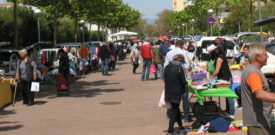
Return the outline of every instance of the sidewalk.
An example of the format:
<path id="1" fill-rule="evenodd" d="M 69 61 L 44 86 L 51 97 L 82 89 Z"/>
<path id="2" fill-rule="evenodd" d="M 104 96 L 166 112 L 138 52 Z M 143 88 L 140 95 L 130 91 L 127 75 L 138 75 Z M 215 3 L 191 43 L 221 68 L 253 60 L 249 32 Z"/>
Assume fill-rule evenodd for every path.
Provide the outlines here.
<path id="1" fill-rule="evenodd" d="M 141 74 L 140 74 L 142 67 L 139 67 L 138 74 L 134 75 L 130 72 L 132 67 L 129 62 L 129 60 L 118 62 L 117 69 L 115 72 L 110 72 L 112 76 L 102 76 L 100 72 L 88 74 L 87 76 L 70 85 L 71 87 L 71 97 L 56 97 L 55 85 L 49 86 L 43 86 L 41 92 L 36 95 L 36 104 L 31 107 L 23 106 L 21 102 L 17 102 L 14 107 L 10 106 L 1 111 L 0 112 L 0 135 L 165 135 L 168 125 L 168 120 L 166 117 L 166 109 L 157 107 L 164 83 L 160 80 L 154 81 L 149 81 L 141 82 Z M 222 135 L 230 135 L 234 134 L 239 135 L 245 133 L 239 132 L 231 132 Z M 236 119 L 241 119 L 240 111 L 237 111 L 237 115 Z M 105 104 L 114 104 L 112 105 L 103 105 Z"/>

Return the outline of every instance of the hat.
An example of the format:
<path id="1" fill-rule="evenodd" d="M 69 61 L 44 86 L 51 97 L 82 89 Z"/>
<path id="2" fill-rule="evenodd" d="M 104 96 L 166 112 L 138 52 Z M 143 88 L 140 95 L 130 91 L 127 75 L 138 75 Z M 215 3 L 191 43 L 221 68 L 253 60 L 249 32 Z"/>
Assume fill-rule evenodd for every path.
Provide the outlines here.
<path id="1" fill-rule="evenodd" d="M 209 55 L 213 50 L 215 50 L 217 48 L 214 44 L 211 44 L 211 45 L 207 47 L 207 51 Z"/>

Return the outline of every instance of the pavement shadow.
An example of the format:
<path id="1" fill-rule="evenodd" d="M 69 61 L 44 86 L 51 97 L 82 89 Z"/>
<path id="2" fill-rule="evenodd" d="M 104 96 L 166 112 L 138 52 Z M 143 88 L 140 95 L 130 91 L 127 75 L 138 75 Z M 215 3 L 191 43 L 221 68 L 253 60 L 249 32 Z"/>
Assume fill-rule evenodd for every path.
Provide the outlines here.
<path id="1" fill-rule="evenodd" d="M 109 83 L 109 81 L 107 80 L 101 80 L 97 81 L 91 82 L 83 81 L 79 81 L 74 83 L 76 84 L 73 84 L 71 88 L 73 89 L 77 89 L 89 86 L 101 86 L 110 85 L 121 84 L 119 83 Z"/>
<path id="2" fill-rule="evenodd" d="M 9 111 L 2 109 L 0 111 L 0 116 L 6 115 L 15 114 L 16 113 L 15 110 L 7 110 Z"/>
<path id="3" fill-rule="evenodd" d="M 84 97 L 88 98 L 98 96 L 103 94 L 104 93 L 119 92 L 123 91 L 125 89 L 105 89 L 95 88 L 97 89 L 83 90 L 73 90 L 70 92 L 70 96 L 68 97 Z"/>
<path id="4" fill-rule="evenodd" d="M 47 103 L 49 101 L 35 101 L 35 105 L 43 105 Z"/>
<path id="5" fill-rule="evenodd" d="M 111 85 L 116 85 L 121 83 L 114 82 L 110 82 L 107 80 L 99 80 L 97 81 L 90 82 L 86 81 L 78 81 L 70 84 L 70 96 L 68 97 L 87 97 L 85 98 L 93 97 L 99 95 L 101 95 L 102 93 L 117 92 L 125 90 L 123 89 L 101 89 L 99 88 L 89 89 L 89 87 L 93 87 Z M 42 86 L 41 90 L 37 95 L 36 93 L 36 98 L 42 98 L 47 97 L 48 99 L 52 99 L 57 98 L 56 85 L 46 85 Z M 46 103 L 45 100 L 44 102 L 38 103 L 38 105 L 42 105 Z"/>
<path id="6" fill-rule="evenodd" d="M 13 125 L 11 126 L 0 126 L 0 133 L 2 131 L 6 131 L 15 130 L 19 129 L 23 127 L 23 125 Z"/>

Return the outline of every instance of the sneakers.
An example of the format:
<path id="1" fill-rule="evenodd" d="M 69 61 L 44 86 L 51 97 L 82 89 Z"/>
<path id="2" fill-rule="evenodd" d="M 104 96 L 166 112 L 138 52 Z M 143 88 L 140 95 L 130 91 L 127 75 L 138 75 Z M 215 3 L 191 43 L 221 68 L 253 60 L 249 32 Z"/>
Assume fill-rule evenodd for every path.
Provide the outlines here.
<path id="1" fill-rule="evenodd" d="M 238 107 L 238 110 L 242 111 L 242 107 Z"/>
<path id="2" fill-rule="evenodd" d="M 233 115 L 229 115 L 230 118 L 234 119 L 236 117 Z"/>

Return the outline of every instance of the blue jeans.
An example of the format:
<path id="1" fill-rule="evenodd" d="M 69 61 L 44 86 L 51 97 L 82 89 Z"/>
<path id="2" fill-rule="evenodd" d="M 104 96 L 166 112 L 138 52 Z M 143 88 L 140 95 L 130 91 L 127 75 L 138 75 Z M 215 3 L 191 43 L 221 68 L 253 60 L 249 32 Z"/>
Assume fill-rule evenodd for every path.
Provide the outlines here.
<path id="1" fill-rule="evenodd" d="M 143 65 L 142 76 L 142 80 L 144 80 L 145 78 L 145 73 L 146 71 L 146 80 L 149 80 L 150 70 L 152 62 L 152 59 L 143 59 Z"/>
<path id="2" fill-rule="evenodd" d="M 101 64 L 102 75 L 108 75 L 108 67 L 110 59 L 108 58 L 104 58 L 106 59 L 102 59 L 102 66 Z"/>
<path id="3" fill-rule="evenodd" d="M 188 94 L 189 96 L 188 91 L 188 84 L 186 84 L 185 87 L 185 91 L 182 95 L 183 106 L 184 114 L 184 120 L 188 120 L 191 119 L 190 108 L 189 104 L 189 100 L 187 99 L 189 99 Z"/>
<path id="4" fill-rule="evenodd" d="M 241 86 L 237 86 L 239 87 L 235 88 L 235 92 L 239 98 L 237 99 L 238 105 L 238 107 L 242 107 L 241 94 Z"/>
<path id="5" fill-rule="evenodd" d="M 160 72 L 160 78 L 163 79 L 163 68 L 162 64 L 155 64 L 156 70 Z M 158 76 L 158 72 L 155 73 L 155 77 L 157 80 Z"/>
<path id="6" fill-rule="evenodd" d="M 235 108 L 234 99 L 232 99 L 226 98 L 226 111 L 229 115 L 233 115 L 234 117 L 235 113 Z"/>
<path id="7" fill-rule="evenodd" d="M 234 99 L 226 98 L 226 111 L 229 115 L 233 115 L 234 117 L 235 113 L 235 108 Z M 229 81 L 230 83 L 232 81 L 232 77 Z"/>

